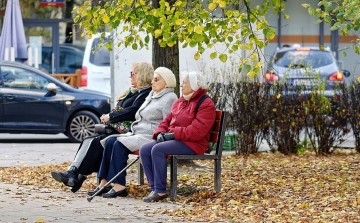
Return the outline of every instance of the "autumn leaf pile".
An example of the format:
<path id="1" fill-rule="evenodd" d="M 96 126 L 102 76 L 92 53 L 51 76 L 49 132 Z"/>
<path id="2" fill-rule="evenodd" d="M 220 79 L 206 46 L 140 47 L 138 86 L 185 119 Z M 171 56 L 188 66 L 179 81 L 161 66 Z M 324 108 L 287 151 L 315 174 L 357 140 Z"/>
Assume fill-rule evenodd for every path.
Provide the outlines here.
<path id="1" fill-rule="evenodd" d="M 213 190 L 213 161 L 195 161 L 194 165 L 180 165 L 178 176 L 178 195 L 175 202 L 181 204 L 181 208 L 161 210 L 161 214 L 178 217 L 189 222 L 201 221 L 206 222 L 343 222 L 360 222 L 360 154 L 349 152 L 337 152 L 328 156 L 317 156 L 312 154 L 287 156 L 281 154 L 263 153 L 246 156 L 225 155 L 222 159 L 222 190 L 219 194 Z M 54 170 L 66 170 L 69 163 L 58 165 L 46 165 L 35 167 L 22 167 L 0 168 L 0 178 L 1 182 L 23 185 L 34 185 L 52 190 L 63 190 L 70 191 L 67 187 L 53 180 L 49 173 Z M 130 197 L 140 199 L 149 192 L 148 185 L 138 186 L 135 180 L 137 176 L 136 168 L 134 165 L 128 172 Z M 81 191 L 86 191 L 96 186 L 96 178 L 93 174 L 84 184 Z"/>

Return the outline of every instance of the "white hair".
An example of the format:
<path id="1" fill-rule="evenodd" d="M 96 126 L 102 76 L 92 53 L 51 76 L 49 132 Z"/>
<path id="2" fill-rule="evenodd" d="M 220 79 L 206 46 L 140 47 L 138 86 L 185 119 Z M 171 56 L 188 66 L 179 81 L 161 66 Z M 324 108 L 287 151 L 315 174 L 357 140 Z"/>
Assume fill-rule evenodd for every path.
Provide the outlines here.
<path id="1" fill-rule="evenodd" d="M 189 74 L 191 73 L 196 75 L 197 84 L 200 88 L 205 89 L 207 89 L 208 85 L 205 78 L 205 74 L 204 76 L 201 72 L 189 71 L 190 72 L 186 71 L 182 71 L 184 72 L 181 72 L 181 76 L 182 80 L 189 80 Z"/>

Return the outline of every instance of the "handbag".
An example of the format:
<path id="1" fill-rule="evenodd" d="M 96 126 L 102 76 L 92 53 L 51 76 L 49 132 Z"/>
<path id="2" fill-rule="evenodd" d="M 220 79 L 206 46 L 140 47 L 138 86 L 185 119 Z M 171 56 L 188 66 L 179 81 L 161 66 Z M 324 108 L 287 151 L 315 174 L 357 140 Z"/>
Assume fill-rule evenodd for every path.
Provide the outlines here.
<path id="1" fill-rule="evenodd" d="M 108 122 L 105 124 L 95 124 L 95 132 L 98 133 L 114 134 L 117 133 L 124 134 L 131 131 L 131 127 L 132 121 L 122 121 L 120 122 L 114 123 Z M 118 111 L 124 109 L 120 106 L 118 105 L 117 104 L 113 110 L 113 112 Z"/>
<path id="2" fill-rule="evenodd" d="M 110 125 L 100 124 L 95 124 L 95 131 L 96 133 L 105 134 L 105 133 L 108 134 L 117 133 L 117 130 L 111 126 Z"/>

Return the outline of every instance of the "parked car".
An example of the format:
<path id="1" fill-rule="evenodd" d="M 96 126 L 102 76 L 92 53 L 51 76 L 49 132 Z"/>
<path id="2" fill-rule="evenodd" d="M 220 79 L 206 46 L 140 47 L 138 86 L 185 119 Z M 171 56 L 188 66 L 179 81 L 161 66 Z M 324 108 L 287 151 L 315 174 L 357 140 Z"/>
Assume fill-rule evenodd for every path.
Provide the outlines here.
<path id="1" fill-rule="evenodd" d="M 308 92 L 312 89 L 323 81 L 325 82 L 324 96 L 332 97 L 335 95 L 336 85 L 340 83 L 344 83 L 345 76 L 350 76 L 350 72 L 346 71 L 344 72 L 340 70 L 329 48 L 321 49 L 318 47 L 306 47 L 294 46 L 292 47 L 286 47 L 276 50 L 271 60 L 265 76 L 265 82 L 269 83 L 280 82 L 285 85 L 288 94 L 291 93 L 291 88 L 299 87 L 299 86 L 303 87 L 304 92 Z"/>
<path id="2" fill-rule="evenodd" d="M 95 124 L 100 123 L 99 117 L 103 114 L 110 112 L 110 95 L 98 92 L 81 89 L 77 89 L 66 84 L 37 69 L 22 63 L 6 61 L 0 61 L 0 133 L 28 133 L 53 134 L 64 133 L 73 142 L 80 142 L 86 137 L 95 134 Z"/>
<path id="3" fill-rule="evenodd" d="M 111 90 L 110 83 L 111 74 L 110 63 L 110 53 L 108 49 L 103 45 L 100 39 L 100 34 L 97 34 L 87 41 L 84 54 L 82 66 L 82 71 L 81 86 L 88 89 L 95 90 L 110 94 Z M 105 42 L 107 41 L 105 38 Z"/>
<path id="4" fill-rule="evenodd" d="M 59 47 L 59 69 L 54 73 L 63 74 L 74 74 L 77 69 L 82 69 L 82 64 L 84 53 L 84 47 L 74 45 L 70 44 L 60 44 Z M 53 47 L 51 46 L 42 46 L 42 54 L 41 63 L 39 67 L 43 69 L 48 73 L 50 74 L 52 73 L 53 65 Z"/>

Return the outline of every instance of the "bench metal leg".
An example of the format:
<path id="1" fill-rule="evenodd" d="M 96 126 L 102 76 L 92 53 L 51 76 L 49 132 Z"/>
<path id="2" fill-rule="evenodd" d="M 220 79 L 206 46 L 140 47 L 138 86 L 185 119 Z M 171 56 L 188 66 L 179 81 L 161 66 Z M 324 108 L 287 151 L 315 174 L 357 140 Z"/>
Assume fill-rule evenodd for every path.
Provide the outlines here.
<path id="1" fill-rule="evenodd" d="M 141 163 L 141 159 L 139 163 L 138 161 L 137 171 L 138 169 L 138 184 L 140 185 L 144 185 L 144 171 L 143 167 Z"/>
<path id="2" fill-rule="evenodd" d="M 221 191 L 221 159 L 215 159 L 214 162 L 214 189 L 219 192 Z"/>
<path id="3" fill-rule="evenodd" d="M 177 191 L 177 159 L 173 156 L 171 156 L 170 163 L 170 196 L 170 200 L 173 201 L 175 200 Z"/>

